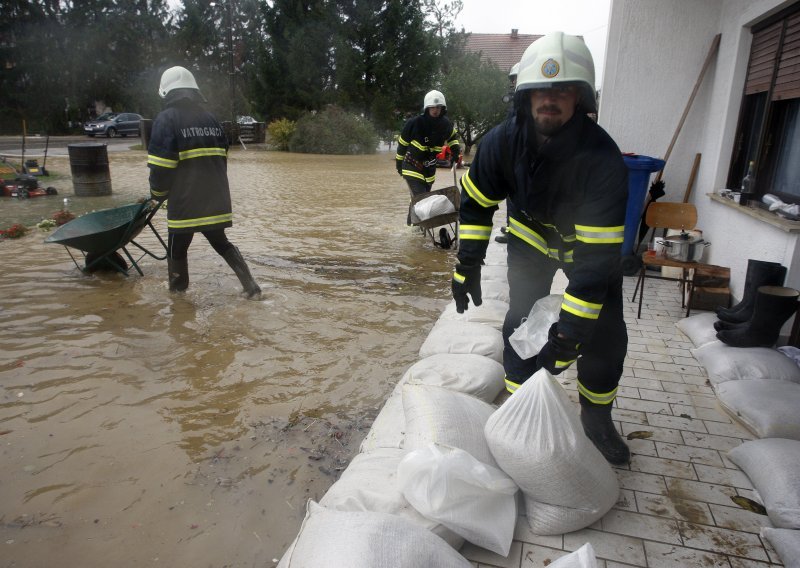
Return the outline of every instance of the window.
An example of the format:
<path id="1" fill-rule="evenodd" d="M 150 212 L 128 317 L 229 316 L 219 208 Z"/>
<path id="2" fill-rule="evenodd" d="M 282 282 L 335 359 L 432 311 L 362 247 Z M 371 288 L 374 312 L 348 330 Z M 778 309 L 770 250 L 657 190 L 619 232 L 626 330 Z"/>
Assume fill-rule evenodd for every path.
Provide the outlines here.
<path id="1" fill-rule="evenodd" d="M 788 203 L 800 203 L 800 1 L 753 29 L 753 38 L 743 99 L 728 178 L 728 187 L 739 188 L 751 160 L 755 163 L 756 192 L 759 196 L 770 192 Z"/>

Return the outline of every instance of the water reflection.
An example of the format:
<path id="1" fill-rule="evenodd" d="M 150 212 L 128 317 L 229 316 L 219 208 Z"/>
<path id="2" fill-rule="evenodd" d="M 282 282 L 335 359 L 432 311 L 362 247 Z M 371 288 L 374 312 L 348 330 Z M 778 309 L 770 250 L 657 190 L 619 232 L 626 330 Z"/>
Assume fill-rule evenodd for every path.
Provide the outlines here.
<path id="1" fill-rule="evenodd" d="M 409 194 L 394 170 L 392 151 L 365 157 L 310 156 L 252 151 L 234 153 L 229 164 L 236 222 L 228 235 L 242 252 L 264 292 L 262 301 L 247 301 L 234 274 L 203 239 L 196 239 L 189 251 L 190 289 L 177 297 L 167 291 L 165 262 L 142 259 L 143 277 L 112 274 L 82 275 L 61 246 L 42 243 L 46 234 L 36 231 L 17 241 L 0 242 L 0 351 L 0 441 L 4 442 L 0 464 L 0 530 L 7 562 L 22 565 L 87 565 L 102 557 L 105 564 L 136 565 L 157 561 L 164 565 L 271 565 L 298 531 L 306 499 L 320 497 L 352 456 L 389 391 L 417 356 L 416 352 L 447 301 L 453 253 L 437 249 L 405 223 Z M 21 221 L 32 223 L 58 209 L 66 196 L 75 214 L 132 202 L 146 193 L 147 177 L 143 151 L 110 155 L 113 195 L 96 198 L 73 197 L 68 177 L 53 200 L 3 201 L 0 226 Z M 67 160 L 48 159 L 48 170 L 69 174 Z M 157 228 L 166 234 L 163 213 L 153 218 Z M 143 243 L 158 247 L 155 237 L 142 234 Z"/>

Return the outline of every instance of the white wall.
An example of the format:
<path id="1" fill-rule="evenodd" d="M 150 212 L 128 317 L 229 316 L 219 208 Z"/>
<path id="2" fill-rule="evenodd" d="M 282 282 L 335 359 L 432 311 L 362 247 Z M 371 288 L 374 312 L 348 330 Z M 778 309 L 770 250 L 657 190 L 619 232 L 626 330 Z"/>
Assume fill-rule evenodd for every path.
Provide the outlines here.
<path id="1" fill-rule="evenodd" d="M 617 142 L 623 152 L 631 152 L 664 158 L 716 33 L 722 34 L 718 53 L 707 71 L 664 169 L 667 194 L 662 201 L 682 201 L 696 152 L 701 154 L 701 161 L 690 199 L 698 208 L 698 226 L 711 244 L 705 262 L 731 267 L 731 287 L 734 298 L 741 298 L 747 261 L 751 258 L 782 263 L 791 269 L 785 285 L 800 287 L 800 271 L 794 261 L 800 254 L 796 245 L 796 237 L 711 200 L 705 195 L 725 187 L 751 42 L 749 26 L 790 4 L 794 0 L 613 0 L 611 11 L 599 121 Z"/>

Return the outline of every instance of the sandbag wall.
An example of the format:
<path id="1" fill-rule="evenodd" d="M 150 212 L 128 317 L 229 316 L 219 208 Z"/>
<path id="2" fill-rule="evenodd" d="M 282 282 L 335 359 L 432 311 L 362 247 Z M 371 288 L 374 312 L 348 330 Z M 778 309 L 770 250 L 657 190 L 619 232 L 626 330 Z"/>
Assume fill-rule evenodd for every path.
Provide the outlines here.
<path id="1" fill-rule="evenodd" d="M 718 340 L 713 325 L 717 318 L 714 313 L 703 313 L 679 320 L 676 325 L 688 337 L 695 347 L 691 353 L 705 369 L 721 407 L 736 421 L 758 438 L 746 442 L 728 452 L 728 457 L 747 475 L 762 501 L 771 525 L 762 527 L 761 536 L 770 542 L 787 568 L 800 568 L 800 452 L 800 350 L 791 347 L 773 348 L 749 348 L 731 347 Z"/>

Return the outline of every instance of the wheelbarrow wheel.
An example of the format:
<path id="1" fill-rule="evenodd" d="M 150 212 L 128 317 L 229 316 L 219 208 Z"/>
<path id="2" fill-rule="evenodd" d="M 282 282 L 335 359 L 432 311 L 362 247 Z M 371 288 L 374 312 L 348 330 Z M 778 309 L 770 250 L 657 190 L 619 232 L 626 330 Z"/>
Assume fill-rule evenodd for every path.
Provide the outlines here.
<path id="1" fill-rule="evenodd" d="M 85 260 L 85 271 L 89 273 L 93 273 L 97 271 L 120 271 L 127 272 L 129 265 L 123 257 L 117 250 L 98 261 L 104 255 L 99 253 L 87 253 Z"/>

